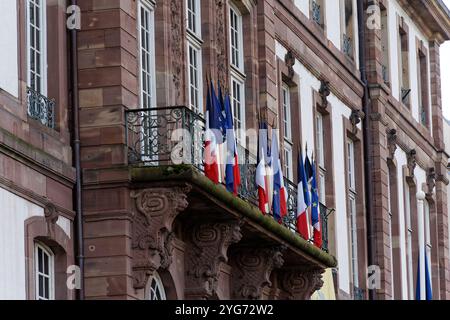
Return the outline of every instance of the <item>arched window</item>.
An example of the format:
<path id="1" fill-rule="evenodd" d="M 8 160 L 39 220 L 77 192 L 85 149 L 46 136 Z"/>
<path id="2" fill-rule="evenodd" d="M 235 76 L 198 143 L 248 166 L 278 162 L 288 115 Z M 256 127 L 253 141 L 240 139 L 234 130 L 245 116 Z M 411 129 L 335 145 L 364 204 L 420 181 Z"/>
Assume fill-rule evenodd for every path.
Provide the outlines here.
<path id="1" fill-rule="evenodd" d="M 53 300 L 55 296 L 54 266 L 54 254 L 49 248 L 44 245 L 40 243 L 35 243 L 35 274 L 36 300 Z"/>
<path id="2" fill-rule="evenodd" d="M 147 292 L 148 296 L 148 300 L 155 300 L 153 301 L 162 300 L 166 300 L 166 296 L 163 284 L 161 279 L 159 275 L 155 272 L 153 276 L 149 278 Z"/>

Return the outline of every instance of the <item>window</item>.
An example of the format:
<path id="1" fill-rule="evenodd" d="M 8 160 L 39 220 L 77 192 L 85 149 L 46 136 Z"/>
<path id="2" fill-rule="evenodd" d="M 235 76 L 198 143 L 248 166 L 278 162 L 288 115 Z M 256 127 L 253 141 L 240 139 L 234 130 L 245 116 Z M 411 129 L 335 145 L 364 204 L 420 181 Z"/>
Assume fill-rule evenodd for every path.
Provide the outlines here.
<path id="1" fill-rule="evenodd" d="M 292 129 L 291 110 L 290 89 L 288 85 L 284 84 L 283 83 L 281 91 L 282 121 L 284 140 L 283 146 L 284 150 L 283 156 L 284 164 L 284 175 L 289 181 L 293 181 L 293 154 Z"/>
<path id="2" fill-rule="evenodd" d="M 141 100 L 141 107 L 145 109 L 154 107 L 156 102 L 155 95 L 156 88 L 155 79 L 155 69 L 154 58 L 155 54 L 154 49 L 154 11 L 152 6 L 147 1 L 141 0 L 139 3 L 139 38 L 140 60 L 140 78 L 141 92 L 140 96 Z"/>
<path id="3" fill-rule="evenodd" d="M 403 19 L 402 24 L 399 29 L 399 46 L 400 50 L 399 55 L 399 62 L 400 92 L 400 96 L 401 102 L 409 107 L 409 98 L 411 90 L 410 88 L 409 69 L 409 46 L 408 35 L 407 31 L 403 25 Z"/>
<path id="4" fill-rule="evenodd" d="M 342 32 L 343 36 L 342 45 L 342 50 L 345 54 L 351 58 L 353 58 L 354 46 L 355 37 L 354 26 L 354 15 L 353 0 L 341 0 L 341 10 L 343 10 L 341 16 L 342 22 Z"/>
<path id="5" fill-rule="evenodd" d="M 384 83 L 389 84 L 390 78 L 390 73 L 389 50 L 389 40 L 388 17 L 388 13 L 387 8 L 380 4 L 381 14 L 381 34 L 382 56 L 382 76 Z"/>
<path id="6" fill-rule="evenodd" d="M 408 284 L 408 295 L 410 300 L 415 299 L 414 286 L 413 263 L 413 253 L 412 249 L 413 237 L 412 221 L 411 212 L 411 203 L 412 199 L 411 194 L 411 188 L 406 181 L 405 184 L 405 204 L 406 226 L 406 248 L 407 252 L 406 257 L 407 262 Z"/>
<path id="7" fill-rule="evenodd" d="M 395 298 L 395 293 L 398 288 L 395 288 L 394 273 L 394 259 L 393 238 L 394 234 L 393 229 L 393 200 L 392 191 L 397 192 L 396 190 L 392 190 L 392 174 L 393 176 L 392 167 L 388 164 L 388 181 L 387 185 L 388 189 L 387 195 L 388 199 L 388 219 L 389 241 L 390 259 L 391 281 L 391 286 L 392 292 Z M 402 275 L 397 275 L 400 276 Z"/>
<path id="8" fill-rule="evenodd" d="M 28 64 L 28 71 L 27 78 L 28 86 L 34 91 L 45 96 L 47 93 L 47 84 L 46 79 L 47 75 L 46 46 L 46 0 L 28 0 L 27 13 L 27 42 Z"/>
<path id="9" fill-rule="evenodd" d="M 318 170 L 319 188 L 319 199 L 322 204 L 325 204 L 326 191 L 325 187 L 326 183 L 325 155 L 324 140 L 324 126 L 323 115 L 317 112 L 316 119 L 316 154 L 318 167 L 319 171 Z"/>
<path id="10" fill-rule="evenodd" d="M 242 16 L 238 10 L 234 6 L 230 5 L 230 17 L 229 15 L 230 23 L 230 53 L 231 65 L 238 69 L 238 70 L 243 71 L 243 44 L 242 21 Z"/>
<path id="11" fill-rule="evenodd" d="M 425 236 L 425 240 L 426 252 L 425 250 L 426 258 L 426 262 L 428 265 L 429 276 L 431 280 L 432 278 L 431 258 L 432 252 L 432 244 L 431 240 L 430 223 L 430 207 L 429 202 L 425 200 L 424 203 L 424 208 Z M 430 281 L 430 287 L 432 282 L 433 281 Z"/>
<path id="12" fill-rule="evenodd" d="M 201 25 L 200 0 L 187 0 L 187 29 L 195 35 L 197 35 L 199 38 L 201 33 L 200 28 L 201 30 Z"/>
<path id="13" fill-rule="evenodd" d="M 36 300 L 54 300 L 54 256 L 51 250 L 45 246 L 41 244 L 35 243 L 35 284 Z"/>
<path id="14" fill-rule="evenodd" d="M 238 143 L 242 145 L 244 137 L 243 136 L 243 132 L 245 129 L 244 116 L 245 118 L 244 109 L 244 82 L 238 78 L 232 77 L 231 82 L 232 85 L 231 96 L 232 109 L 234 121 L 234 127 L 237 132 L 237 139 Z"/>
<path id="15" fill-rule="evenodd" d="M 429 104 L 428 83 L 428 69 L 427 56 L 424 51 L 424 49 L 419 49 L 417 58 L 418 60 L 418 82 L 419 108 L 419 115 L 420 123 L 428 128 L 429 119 L 429 115 L 428 108 Z"/>
<path id="16" fill-rule="evenodd" d="M 310 0 L 310 5 L 311 17 L 313 21 L 323 28 L 325 24 L 325 18 L 324 11 L 325 13 L 324 6 L 324 0 Z"/>
<path id="17" fill-rule="evenodd" d="M 153 276 L 149 278 L 147 291 L 148 293 L 148 299 L 154 301 L 166 300 L 166 297 L 164 287 L 161 279 L 158 274 L 158 273 L 155 272 Z"/>
<path id="18" fill-rule="evenodd" d="M 358 240 L 357 235 L 357 226 L 356 203 L 356 195 L 357 197 L 356 189 L 355 166 L 355 152 L 354 143 L 352 140 L 348 139 L 346 143 L 347 168 L 348 174 L 347 178 L 348 190 L 349 223 L 350 225 L 350 237 L 352 276 L 353 283 L 354 287 L 359 288 L 358 267 L 358 248 L 357 244 Z"/>
<path id="19" fill-rule="evenodd" d="M 201 47 L 202 43 L 201 34 L 201 17 L 199 0 L 187 0 L 187 40 L 188 70 L 189 92 L 189 108 L 197 113 L 203 113 L 203 93 L 202 72 L 202 54 Z"/>

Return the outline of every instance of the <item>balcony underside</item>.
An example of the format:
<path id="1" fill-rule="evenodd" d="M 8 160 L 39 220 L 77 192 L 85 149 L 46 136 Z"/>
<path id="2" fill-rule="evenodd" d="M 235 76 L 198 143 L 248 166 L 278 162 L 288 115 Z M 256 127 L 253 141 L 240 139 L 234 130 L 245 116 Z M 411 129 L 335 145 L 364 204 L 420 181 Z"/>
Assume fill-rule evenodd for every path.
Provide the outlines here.
<path id="1" fill-rule="evenodd" d="M 135 288 L 141 288 L 149 274 L 161 268 L 168 268 L 171 262 L 170 241 L 174 236 L 187 244 L 186 269 L 197 271 L 191 276 L 188 270 L 186 285 L 186 298 L 201 299 L 221 298 L 216 294 L 218 284 L 220 264 L 225 263 L 233 268 L 230 297 L 241 299 L 261 299 L 263 288 L 277 286 L 278 298 L 291 299 L 308 299 L 314 291 L 322 286 L 321 275 L 326 268 L 336 267 L 336 258 L 319 249 L 270 217 L 263 215 L 255 205 L 231 194 L 221 185 L 216 185 L 191 165 L 161 166 L 157 167 L 139 166 L 131 168 L 132 187 L 138 213 L 134 226 L 133 247 L 135 259 L 133 268 L 135 276 Z M 152 239 L 143 244 L 142 239 Z"/>

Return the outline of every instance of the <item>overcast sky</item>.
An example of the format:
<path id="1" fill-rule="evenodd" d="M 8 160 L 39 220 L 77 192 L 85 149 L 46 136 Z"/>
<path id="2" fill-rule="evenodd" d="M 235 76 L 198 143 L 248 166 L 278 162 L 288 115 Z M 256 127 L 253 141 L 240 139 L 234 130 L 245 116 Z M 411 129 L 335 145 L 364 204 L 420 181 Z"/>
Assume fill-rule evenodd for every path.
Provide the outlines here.
<path id="1" fill-rule="evenodd" d="M 444 115 L 447 119 L 450 119 L 450 41 L 443 44 L 440 51 L 441 63 L 442 90 L 443 111 Z M 450 8 L 450 0 L 443 0 L 449 8 Z"/>

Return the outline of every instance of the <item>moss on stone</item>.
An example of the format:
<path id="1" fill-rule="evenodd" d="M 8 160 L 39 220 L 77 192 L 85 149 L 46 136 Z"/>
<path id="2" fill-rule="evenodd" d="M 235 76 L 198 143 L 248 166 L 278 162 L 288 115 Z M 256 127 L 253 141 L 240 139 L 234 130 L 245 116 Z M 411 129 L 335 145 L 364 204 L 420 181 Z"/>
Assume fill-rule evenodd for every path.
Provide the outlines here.
<path id="1" fill-rule="evenodd" d="M 328 267 L 337 267 L 337 261 L 335 257 L 321 250 L 292 232 L 268 216 L 263 215 L 258 208 L 249 202 L 235 196 L 229 192 L 221 185 L 216 185 L 191 165 L 178 165 L 174 166 L 163 166 L 153 167 L 145 166 L 133 167 L 131 170 L 131 179 L 135 182 L 148 182 L 165 181 L 169 180 L 174 181 L 184 181 L 192 183 L 228 205 L 233 209 L 241 213 L 248 218 L 254 221 L 293 246 L 303 251 Z"/>

